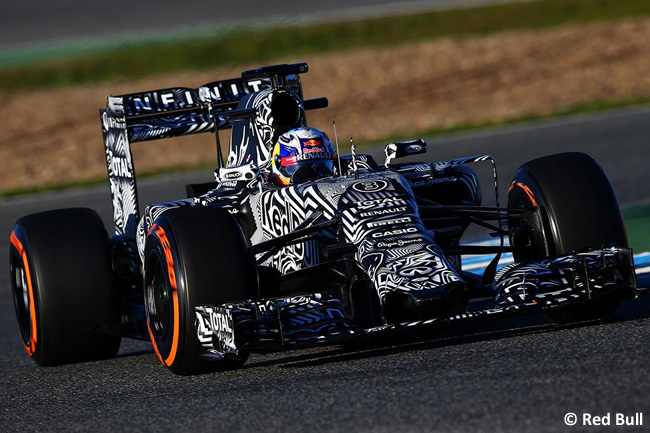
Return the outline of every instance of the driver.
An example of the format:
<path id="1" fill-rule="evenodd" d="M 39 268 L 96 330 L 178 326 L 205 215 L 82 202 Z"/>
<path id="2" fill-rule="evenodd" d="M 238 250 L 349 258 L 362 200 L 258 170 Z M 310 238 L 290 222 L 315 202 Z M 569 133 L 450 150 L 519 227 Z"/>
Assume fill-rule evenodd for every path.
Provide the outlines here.
<path id="1" fill-rule="evenodd" d="M 337 173 L 338 156 L 327 134 L 317 129 L 308 127 L 298 127 L 280 135 L 273 148 L 270 161 L 266 160 L 265 178 L 269 186 L 274 185 L 282 187 L 300 184 L 304 182 L 332 176 Z M 199 197 L 161 203 L 147 206 L 138 226 L 137 241 L 138 251 L 144 264 L 144 248 L 147 234 L 154 220 L 165 211 L 174 208 L 185 206 L 209 205 L 217 200 L 221 196 L 226 195 L 236 199 L 237 195 L 232 193 L 232 189 L 223 190 L 218 187 Z"/>
<path id="2" fill-rule="evenodd" d="M 299 127 L 286 132 L 279 137 L 273 148 L 271 156 L 271 170 L 268 177 L 269 182 L 282 187 L 292 185 L 296 185 L 308 181 L 333 176 L 336 172 L 338 156 L 327 134 L 317 129 L 309 127 Z"/>

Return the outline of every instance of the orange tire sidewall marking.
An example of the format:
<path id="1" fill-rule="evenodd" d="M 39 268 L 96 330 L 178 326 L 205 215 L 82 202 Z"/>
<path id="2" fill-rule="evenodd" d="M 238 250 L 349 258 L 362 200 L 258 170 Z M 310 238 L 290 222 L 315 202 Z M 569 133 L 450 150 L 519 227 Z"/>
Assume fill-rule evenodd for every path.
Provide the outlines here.
<path id="1" fill-rule="evenodd" d="M 29 343 L 25 342 L 22 338 L 24 347 L 29 356 L 33 356 L 38 339 L 34 293 L 32 282 L 31 274 L 26 253 L 22 244 L 15 234 L 13 230 L 11 234 L 10 242 L 17 250 L 23 262 L 25 273 L 25 278 L 27 281 L 28 290 L 30 305 L 30 312 L 31 334 Z M 21 332 L 21 338 L 22 336 L 22 330 Z"/>
<path id="2" fill-rule="evenodd" d="M 172 344 L 172 348 L 169 355 L 165 361 L 165 365 L 170 366 L 174 361 L 177 353 L 179 340 L 179 330 L 180 332 L 179 315 L 180 313 L 179 308 L 178 295 L 175 289 L 172 294 L 173 296 L 174 320 L 174 328 Z"/>
<path id="3" fill-rule="evenodd" d="M 147 323 L 148 331 L 156 353 L 159 358 L 166 366 L 170 366 L 175 360 L 177 353 L 179 341 L 180 327 L 180 310 L 178 298 L 176 274 L 174 268 L 174 262 L 171 250 L 171 245 L 165 231 L 162 227 L 154 225 L 150 230 L 159 240 L 163 248 L 167 265 L 167 270 L 171 288 L 172 288 L 173 314 L 173 332 L 172 343 L 168 357 L 163 359 L 155 341 L 154 337 L 148 322 Z"/>
<path id="4" fill-rule="evenodd" d="M 177 289 L 177 285 L 175 272 L 174 267 L 174 262 L 171 250 L 171 246 L 169 241 L 166 235 L 166 233 L 162 227 L 157 227 L 154 232 L 159 239 L 163 248 L 167 264 L 167 269 L 171 287 L 175 290 Z"/>
<path id="5" fill-rule="evenodd" d="M 520 182 L 519 181 L 516 185 L 524 190 L 524 191 L 530 200 L 533 206 L 537 208 L 538 204 L 531 189 L 526 185 Z M 512 185 L 511 188 L 512 190 Z"/>

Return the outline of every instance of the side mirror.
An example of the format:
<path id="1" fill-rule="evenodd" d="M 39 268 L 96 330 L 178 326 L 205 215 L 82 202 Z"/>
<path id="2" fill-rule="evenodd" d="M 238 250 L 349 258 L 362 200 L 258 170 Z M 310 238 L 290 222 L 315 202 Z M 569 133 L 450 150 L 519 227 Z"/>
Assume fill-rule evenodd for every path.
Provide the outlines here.
<path id="1" fill-rule="evenodd" d="M 220 184 L 226 182 L 250 182 L 259 177 L 259 168 L 255 165 L 253 163 L 236 167 L 222 168 L 217 168 L 214 172 L 216 182 Z"/>
<path id="2" fill-rule="evenodd" d="M 423 138 L 387 144 L 384 149 L 386 157 L 385 163 L 385 167 L 389 168 L 391 159 L 407 156 L 426 153 L 427 149 L 427 143 Z"/>

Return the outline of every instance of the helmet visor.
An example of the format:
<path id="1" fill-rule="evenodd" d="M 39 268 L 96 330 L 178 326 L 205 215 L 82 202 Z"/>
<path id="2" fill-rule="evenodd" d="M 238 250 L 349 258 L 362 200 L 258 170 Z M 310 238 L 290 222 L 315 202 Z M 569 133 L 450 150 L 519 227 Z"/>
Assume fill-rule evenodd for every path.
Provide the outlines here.
<path id="1" fill-rule="evenodd" d="M 334 173 L 334 162 L 330 159 L 313 159 L 309 160 L 299 161 L 293 164 L 286 166 L 281 166 L 280 169 L 283 175 L 291 179 L 291 183 L 298 184 L 311 180 L 332 176 Z"/>

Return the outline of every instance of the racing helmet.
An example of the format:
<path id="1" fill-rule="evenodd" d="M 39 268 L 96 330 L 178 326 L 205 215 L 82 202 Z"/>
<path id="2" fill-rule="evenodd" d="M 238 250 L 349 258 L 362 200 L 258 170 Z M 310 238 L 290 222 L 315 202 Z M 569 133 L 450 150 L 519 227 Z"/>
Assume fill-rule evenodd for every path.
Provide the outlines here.
<path id="1" fill-rule="evenodd" d="M 336 165 L 338 157 L 332 143 L 327 135 L 318 129 L 307 127 L 299 127 L 286 132 L 279 137 L 273 148 L 271 160 L 271 171 L 270 180 L 280 186 L 285 186 L 298 184 L 311 180 L 332 176 L 336 173 Z"/>

